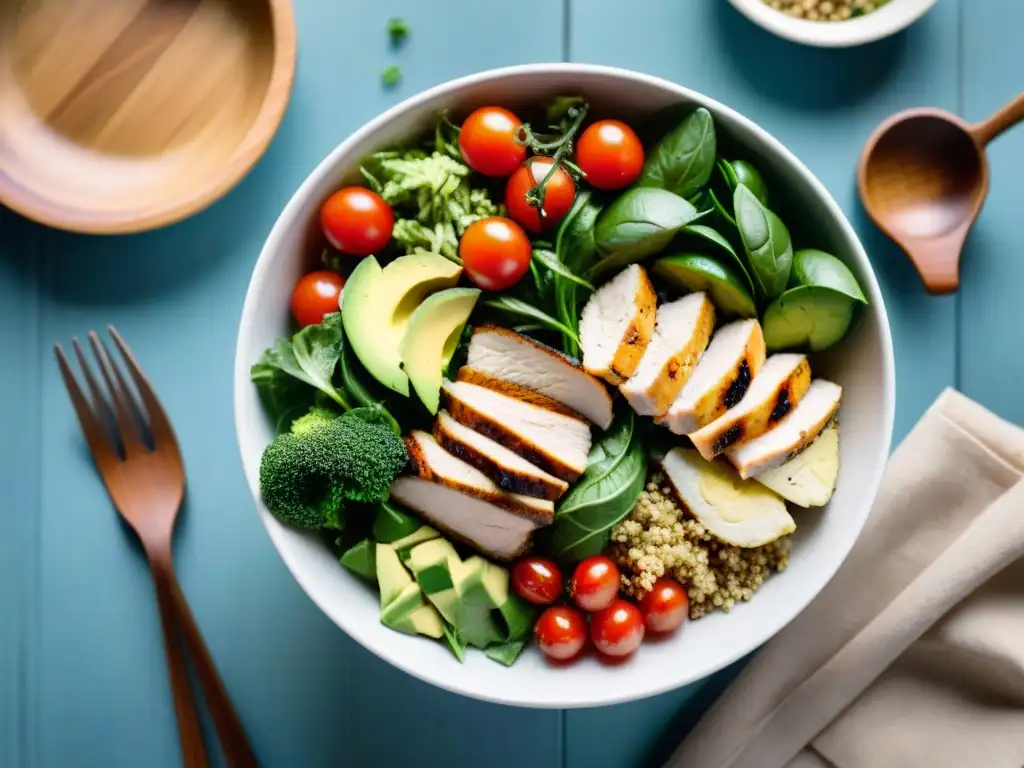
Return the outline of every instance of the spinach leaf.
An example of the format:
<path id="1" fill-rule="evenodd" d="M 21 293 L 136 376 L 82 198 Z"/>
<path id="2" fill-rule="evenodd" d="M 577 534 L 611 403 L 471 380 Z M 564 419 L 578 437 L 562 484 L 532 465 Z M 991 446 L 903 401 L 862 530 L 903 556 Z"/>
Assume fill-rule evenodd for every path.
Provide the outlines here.
<path id="1" fill-rule="evenodd" d="M 455 627 L 445 621 L 443 625 L 443 639 L 446 645 L 460 663 L 464 661 L 464 652 L 468 644 Z"/>
<path id="2" fill-rule="evenodd" d="M 568 335 L 578 343 L 578 333 L 533 305 L 512 296 L 502 295 L 497 295 L 492 298 L 481 300 L 480 304 L 513 316 L 528 318 L 542 324 L 549 329 Z"/>
<path id="3" fill-rule="evenodd" d="M 683 226 L 694 221 L 699 215 L 697 209 L 682 197 L 662 189 L 640 187 L 629 190 L 603 211 L 596 221 L 594 233 L 595 242 L 601 258 L 585 273 L 587 277 L 594 278 L 643 259 L 664 249 Z"/>
<path id="4" fill-rule="evenodd" d="M 781 219 L 762 204 L 745 185 L 741 184 L 735 190 L 734 207 L 738 229 L 758 289 L 765 298 L 774 298 L 784 291 L 788 283 L 792 266 L 793 252 L 790 234 Z"/>
<path id="5" fill-rule="evenodd" d="M 357 411 L 362 407 L 376 409 L 387 423 L 398 435 L 402 434 L 401 427 L 393 416 L 361 381 L 357 373 L 361 368 L 346 339 L 343 339 L 341 354 L 339 359 L 341 386 L 357 407 Z"/>
<path id="6" fill-rule="evenodd" d="M 519 656 L 525 645 L 526 640 L 515 640 L 496 645 L 489 646 L 484 652 L 487 657 L 507 666 L 511 666 Z"/>
<path id="7" fill-rule="evenodd" d="M 641 439 L 639 423 L 630 409 L 621 409 L 612 426 L 592 447 L 585 472 L 559 505 L 549 536 L 550 551 L 555 558 L 567 562 L 574 562 L 601 552 L 609 539 L 612 528 L 630 513 L 645 485 L 647 473 L 647 455 Z"/>
<path id="8" fill-rule="evenodd" d="M 763 205 L 768 206 L 768 190 L 763 178 L 759 171 L 751 164 L 742 160 L 736 160 L 730 164 L 735 181 L 732 188 L 740 184 L 745 185 Z"/>
<path id="9" fill-rule="evenodd" d="M 315 391 L 305 383 L 287 373 L 274 365 L 264 364 L 262 360 L 251 368 L 251 379 L 257 386 L 260 397 L 267 414 L 275 422 L 275 435 L 289 431 L 292 421 L 308 412 L 315 402 Z"/>
<path id="10" fill-rule="evenodd" d="M 707 109 L 699 107 L 674 129 L 664 136 L 649 155 L 644 165 L 638 184 L 642 187 L 653 187 L 665 189 L 686 198 L 706 185 L 714 168 L 716 152 L 716 138 L 713 118 Z"/>
<path id="11" fill-rule="evenodd" d="M 805 249 L 794 253 L 791 285 L 796 286 L 803 285 L 829 288 L 864 304 L 868 303 L 861 288 L 849 267 L 833 255 L 816 249 Z"/>
<path id="12" fill-rule="evenodd" d="M 733 263 L 738 269 L 751 293 L 755 290 L 753 281 L 742 258 L 737 253 L 730 242 L 721 234 L 710 226 L 699 224 L 693 224 L 683 227 L 682 234 L 690 235 L 702 240 L 713 244 L 719 249 L 729 255 Z"/>
<path id="13" fill-rule="evenodd" d="M 572 207 L 560 225 L 556 235 L 555 248 L 557 258 L 570 269 L 576 272 L 583 272 L 584 268 L 597 252 L 594 234 L 595 223 L 603 207 L 592 201 L 592 194 L 590 190 L 583 190 L 578 195 Z"/>
<path id="14" fill-rule="evenodd" d="M 575 274 L 573 271 L 557 259 L 556 255 L 550 251 L 539 249 L 534 249 L 532 256 L 533 260 L 555 275 L 565 280 L 575 283 L 592 292 L 595 290 L 594 286 L 589 282 Z"/>
<path id="15" fill-rule="evenodd" d="M 582 190 L 578 196 L 573 206 L 559 227 L 555 243 L 555 258 L 576 274 L 581 273 L 593 259 L 597 252 L 594 234 L 595 223 L 602 209 L 600 205 L 593 203 L 590 190 Z M 555 283 L 555 299 L 556 313 L 559 321 L 578 335 L 579 313 L 578 286 L 571 281 L 564 280 Z M 578 341 L 571 335 L 563 333 L 563 351 L 574 357 L 579 357 Z"/>
<path id="16" fill-rule="evenodd" d="M 729 226 L 733 228 L 737 228 L 737 223 L 732 214 L 727 209 L 713 190 L 709 188 L 706 192 L 716 214 Z"/>
<path id="17" fill-rule="evenodd" d="M 333 313 L 326 316 L 321 324 L 309 326 L 300 330 L 290 339 L 279 339 L 272 348 L 266 350 L 250 371 L 251 380 L 265 392 L 272 389 L 274 401 L 279 401 L 289 388 L 279 377 L 290 377 L 320 391 L 347 410 L 351 407 L 343 392 L 335 388 L 332 379 L 342 353 L 343 337 L 340 313 Z"/>

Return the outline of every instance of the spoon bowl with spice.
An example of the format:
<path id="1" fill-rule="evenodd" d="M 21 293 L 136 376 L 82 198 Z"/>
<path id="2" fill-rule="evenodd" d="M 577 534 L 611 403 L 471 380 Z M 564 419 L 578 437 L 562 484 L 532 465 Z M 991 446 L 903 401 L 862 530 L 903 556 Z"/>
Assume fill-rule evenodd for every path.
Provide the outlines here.
<path id="1" fill-rule="evenodd" d="M 730 0 L 731 4 L 751 21 L 776 35 L 801 44 L 822 47 L 851 47 L 875 41 L 892 35 L 910 26 L 931 8 L 936 0 Z"/>

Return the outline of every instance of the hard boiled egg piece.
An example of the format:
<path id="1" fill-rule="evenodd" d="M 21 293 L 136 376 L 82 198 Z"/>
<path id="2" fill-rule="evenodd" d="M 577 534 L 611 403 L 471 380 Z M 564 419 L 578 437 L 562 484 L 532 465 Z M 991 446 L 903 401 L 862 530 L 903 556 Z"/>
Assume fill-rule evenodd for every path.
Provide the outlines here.
<path id="1" fill-rule="evenodd" d="M 695 449 L 673 448 L 661 461 L 667 477 L 680 501 L 697 520 L 714 536 L 725 543 L 740 547 L 750 548 L 764 545 L 793 532 L 796 526 L 782 499 L 774 492 L 755 480 L 744 480 L 722 458 L 708 462 Z"/>
<path id="2" fill-rule="evenodd" d="M 792 503 L 802 507 L 822 507 L 828 503 L 835 488 L 839 471 L 839 426 L 833 423 L 824 430 L 808 447 L 781 466 L 766 471 L 757 476 L 758 481 Z"/>

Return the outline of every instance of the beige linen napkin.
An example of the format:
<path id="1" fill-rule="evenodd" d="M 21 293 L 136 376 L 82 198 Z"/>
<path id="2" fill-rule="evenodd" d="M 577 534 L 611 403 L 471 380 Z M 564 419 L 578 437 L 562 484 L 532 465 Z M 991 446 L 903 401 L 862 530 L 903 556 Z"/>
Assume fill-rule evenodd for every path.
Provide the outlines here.
<path id="1" fill-rule="evenodd" d="M 669 768 L 1023 768 L 1024 759 L 1024 432 L 953 390 L 943 393 L 892 457 L 873 510 L 861 538 L 834 579 L 804 612 L 763 648 L 666 763 Z"/>

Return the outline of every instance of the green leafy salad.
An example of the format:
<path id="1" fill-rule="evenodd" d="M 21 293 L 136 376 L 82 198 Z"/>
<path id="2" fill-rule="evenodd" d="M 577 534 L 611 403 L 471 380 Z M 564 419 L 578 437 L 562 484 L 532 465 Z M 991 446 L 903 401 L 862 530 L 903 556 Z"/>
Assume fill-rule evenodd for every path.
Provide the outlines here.
<path id="1" fill-rule="evenodd" d="M 827 507 L 838 479 L 840 386 L 814 374 L 814 355 L 841 341 L 867 300 L 849 267 L 814 241 L 818 228 L 785 185 L 774 183 L 766 165 L 719 133 L 709 110 L 684 105 L 633 125 L 618 119 L 592 119 L 587 101 L 572 95 L 522 117 L 501 106 L 480 107 L 457 122 L 445 113 L 427 135 L 406 146 L 386 148 L 364 159 L 360 184 L 342 186 L 321 204 L 322 262 L 296 282 L 290 304 L 298 330 L 263 353 L 250 372 L 277 432 L 261 458 L 260 485 L 265 506 L 284 524 L 318 534 L 343 565 L 379 594 L 381 622 L 390 629 L 443 643 L 460 662 L 470 647 L 505 665 L 512 665 L 532 638 L 547 658 L 565 662 L 588 651 L 618 658 L 634 653 L 646 636 L 674 633 L 682 623 L 751 598 L 770 573 L 785 568 L 796 509 Z"/>

